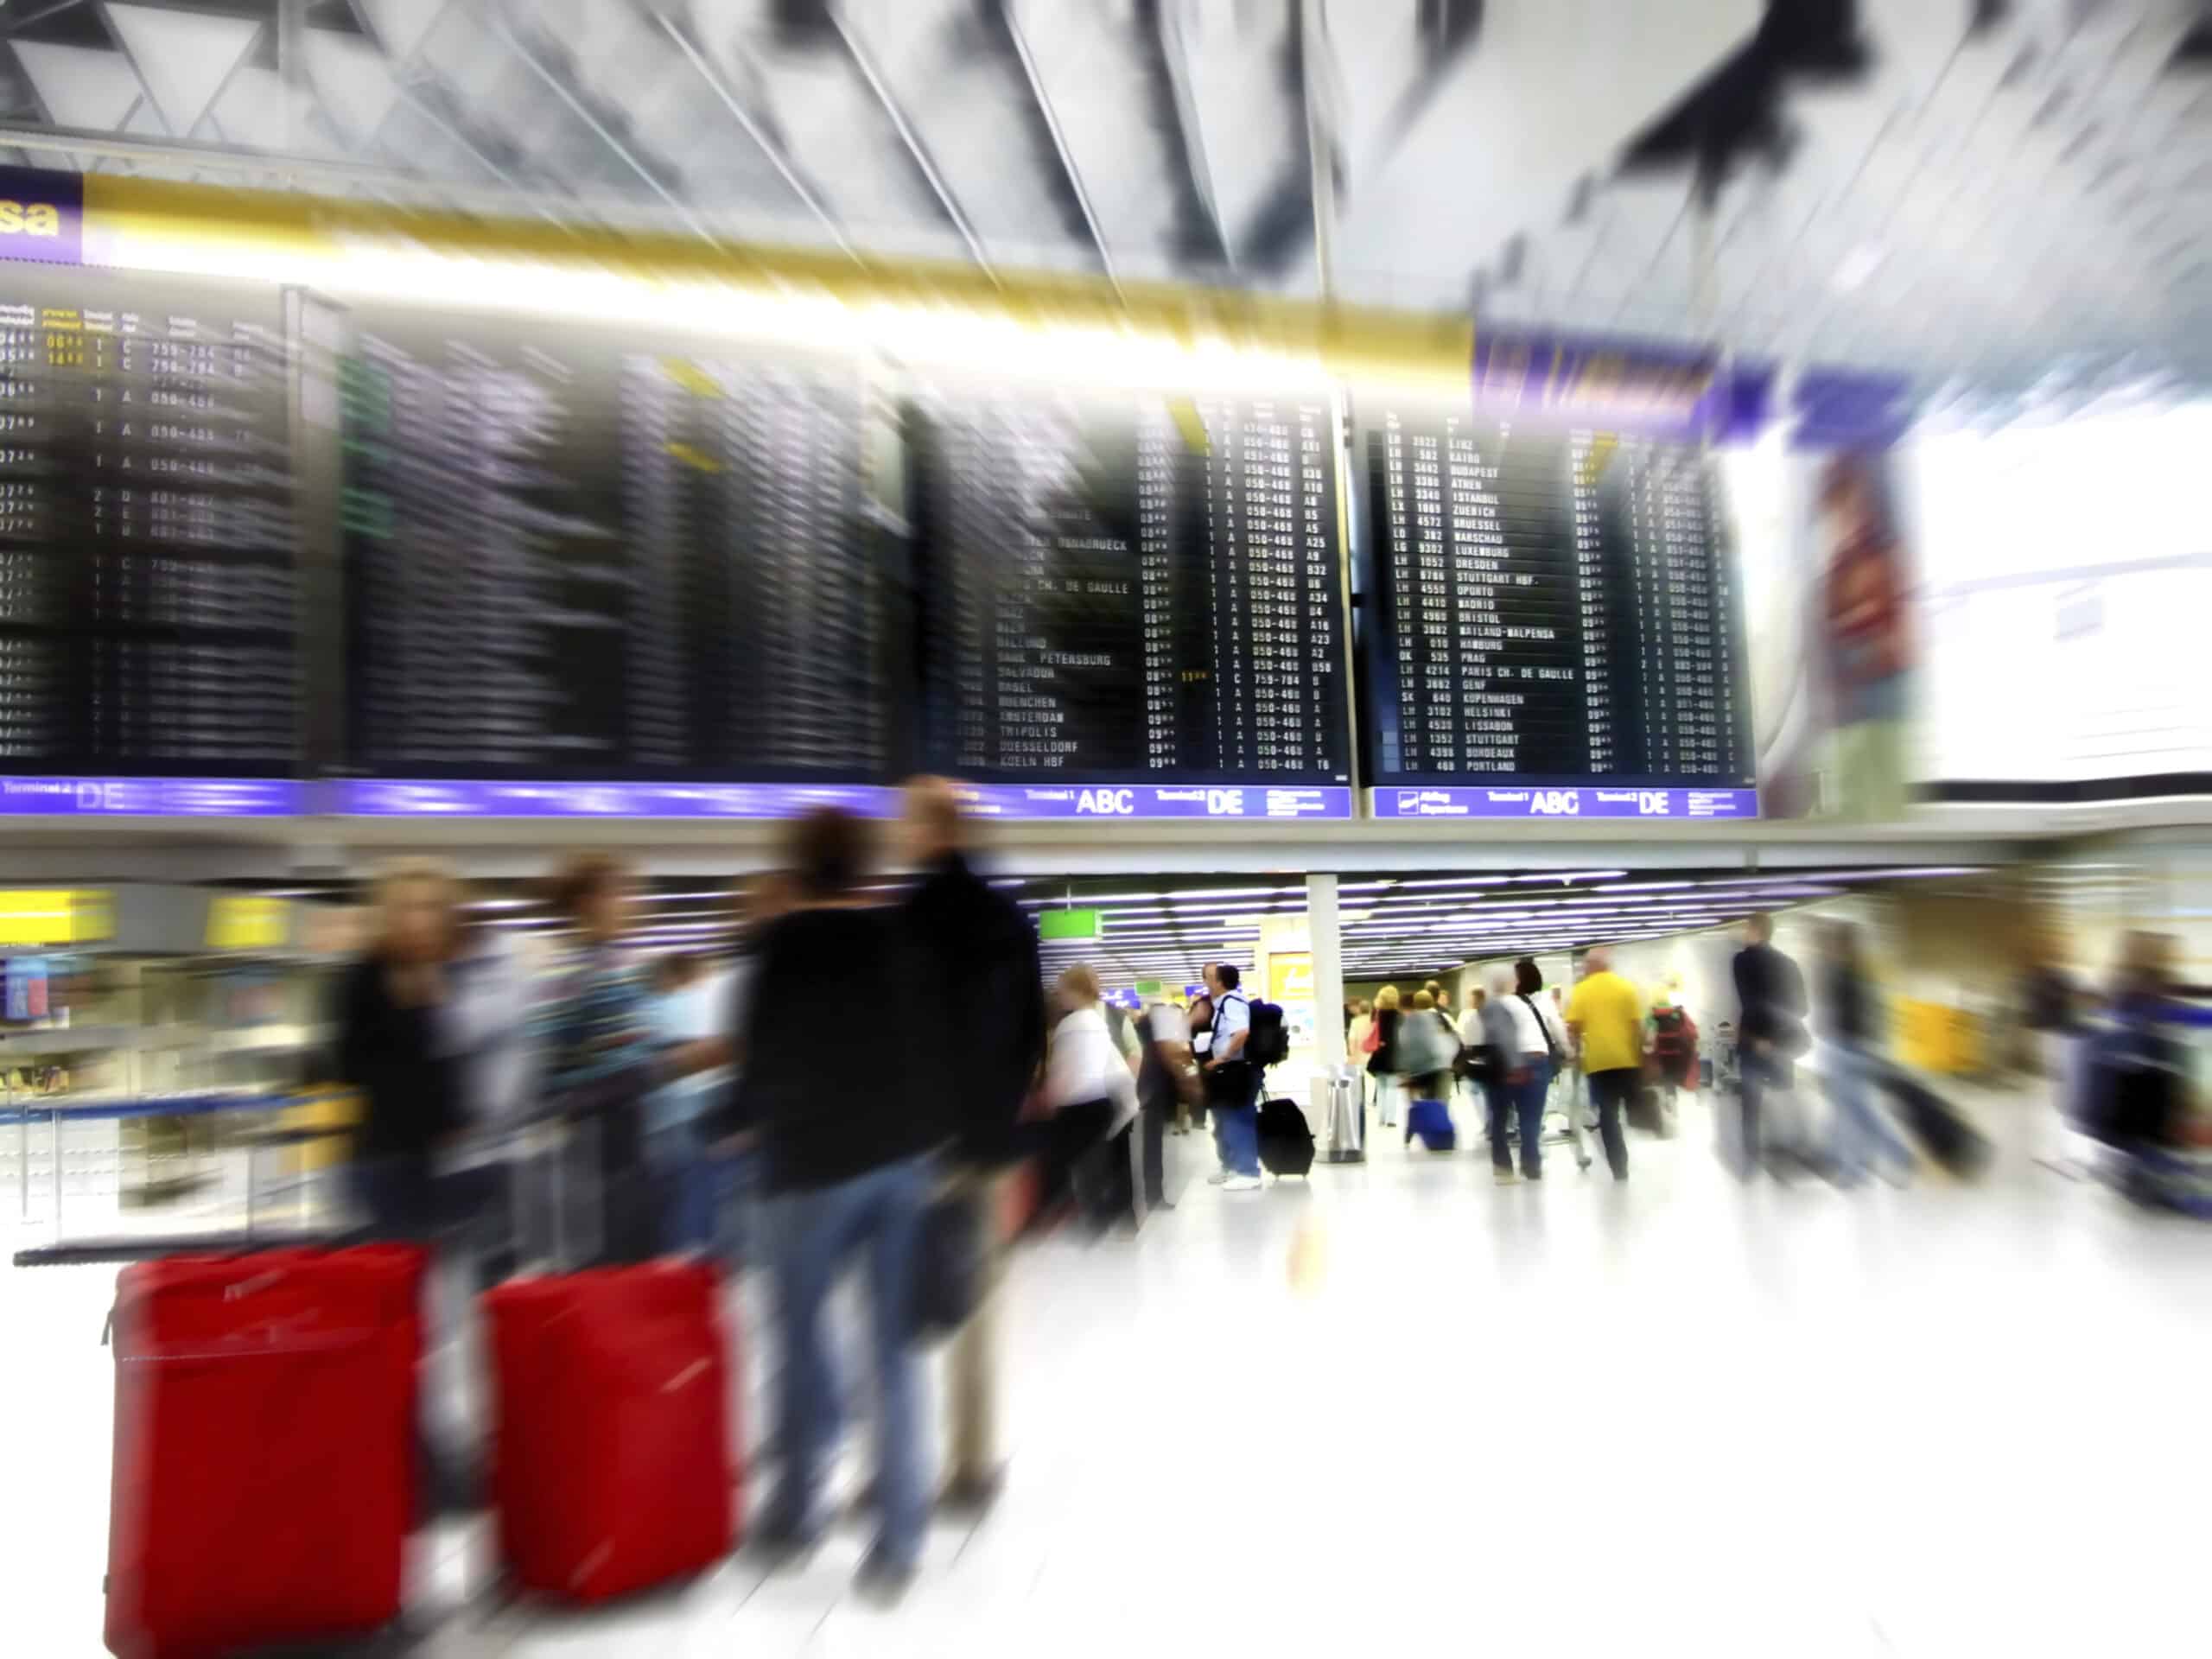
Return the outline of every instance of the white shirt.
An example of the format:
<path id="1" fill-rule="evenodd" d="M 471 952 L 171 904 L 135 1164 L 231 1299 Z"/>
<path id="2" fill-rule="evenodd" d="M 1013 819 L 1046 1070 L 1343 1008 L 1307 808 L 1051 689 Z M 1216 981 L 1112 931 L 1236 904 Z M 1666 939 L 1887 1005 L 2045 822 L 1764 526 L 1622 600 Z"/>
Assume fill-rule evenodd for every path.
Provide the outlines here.
<path id="1" fill-rule="evenodd" d="M 531 1013 L 545 988 L 525 954 L 524 944 L 498 929 L 479 937 L 449 976 L 452 992 L 440 1014 L 447 1045 L 461 1062 L 465 1110 L 476 1128 L 501 1129 L 534 1103 L 539 1056 L 531 1037 Z"/>
<path id="2" fill-rule="evenodd" d="M 1043 1098 L 1051 1109 L 1103 1099 L 1112 1101 L 1116 1109 L 1110 1134 L 1134 1119 L 1137 1111 L 1136 1080 L 1113 1039 L 1102 1009 L 1093 1007 L 1077 1009 L 1065 1016 L 1054 1029 L 1049 1044 Z"/>
<path id="3" fill-rule="evenodd" d="M 1154 1043 L 1188 1043 L 1190 1037 L 1186 1015 L 1184 1010 L 1171 1003 L 1160 1002 L 1150 1005 L 1145 1011 L 1151 1039 Z"/>
<path id="4" fill-rule="evenodd" d="M 1463 1046 L 1478 1047 L 1487 1040 L 1483 1029 L 1480 1008 L 1471 1005 L 1461 1013 L 1458 1024 L 1457 1033 Z"/>
<path id="5" fill-rule="evenodd" d="M 1504 998 L 1504 1003 L 1514 1021 L 1521 1052 L 1526 1055 L 1546 1055 L 1554 1043 L 1563 1057 L 1567 1052 L 1567 1042 L 1555 1011 L 1541 995 L 1533 995 L 1526 999 L 1516 995 Z"/>
<path id="6" fill-rule="evenodd" d="M 1226 1054 L 1230 1042 L 1236 1034 L 1249 1030 L 1250 1017 L 1249 1002 L 1240 989 L 1225 992 L 1217 1003 L 1214 1023 L 1211 1028 L 1213 1038 L 1208 1048 Z"/>

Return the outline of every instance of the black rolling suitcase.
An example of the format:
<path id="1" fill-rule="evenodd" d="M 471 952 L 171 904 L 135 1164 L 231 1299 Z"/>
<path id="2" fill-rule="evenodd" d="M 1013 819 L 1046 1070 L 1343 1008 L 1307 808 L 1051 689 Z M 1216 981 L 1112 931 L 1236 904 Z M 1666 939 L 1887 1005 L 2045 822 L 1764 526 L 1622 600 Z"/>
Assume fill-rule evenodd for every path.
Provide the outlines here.
<path id="1" fill-rule="evenodd" d="M 1885 1073 L 1881 1083 L 1897 1107 L 1897 1113 L 1909 1135 L 1942 1167 L 1955 1177 L 1969 1179 L 1985 1172 L 1994 1155 L 1991 1141 L 1952 1105 L 1914 1077 L 1897 1069 Z"/>
<path id="2" fill-rule="evenodd" d="M 1263 1169 L 1277 1176 L 1308 1176 L 1315 1158 L 1314 1140 L 1303 1112 L 1289 1099 L 1266 1100 L 1258 1109 L 1258 1150 Z"/>

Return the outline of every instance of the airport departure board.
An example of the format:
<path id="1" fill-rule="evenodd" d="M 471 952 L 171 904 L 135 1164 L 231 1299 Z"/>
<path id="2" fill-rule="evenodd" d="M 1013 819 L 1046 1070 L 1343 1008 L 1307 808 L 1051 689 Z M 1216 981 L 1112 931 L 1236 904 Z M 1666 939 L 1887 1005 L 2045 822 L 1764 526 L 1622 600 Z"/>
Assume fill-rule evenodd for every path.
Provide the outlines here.
<path id="1" fill-rule="evenodd" d="M 242 781 L 228 794 L 222 781 L 286 778 L 294 770 L 300 704 L 296 655 L 296 574 L 282 313 L 277 291 L 104 272 L 0 265 L 0 766 L 14 810 L 264 810 L 268 804 Z M 130 779 L 202 779 L 207 798 L 130 790 Z"/>
<path id="2" fill-rule="evenodd" d="M 349 634 L 347 769 L 357 777 L 546 785 L 876 779 L 887 767 L 880 575 L 861 516 L 861 381 L 853 361 L 790 359 L 625 332 L 466 318 L 356 313 L 343 377 L 346 442 L 344 535 Z M 508 790 L 499 810 L 740 811 L 746 795 L 645 797 L 614 790 L 592 800 Z M 490 810 L 461 788 L 411 799 L 357 791 L 361 810 Z"/>
<path id="3" fill-rule="evenodd" d="M 1367 599 L 1373 780 L 1385 817 L 1505 810 L 1619 811 L 1618 815 L 1742 816 L 1751 810 L 1752 761 L 1740 603 L 1713 464 L 1697 447 L 1595 431 L 1516 423 L 1453 405 L 1400 404 L 1361 410 L 1373 579 Z M 1424 784 L 1442 786 L 1424 803 L 1416 787 Z M 1455 807 L 1452 786 L 1472 786 Z"/>
<path id="4" fill-rule="evenodd" d="M 1281 396 L 1064 395 L 1036 389 L 931 385 L 914 399 L 907 418 L 922 625 L 925 751 L 931 766 L 976 780 L 1031 785 L 1029 804 L 1050 810 L 1056 785 L 1145 784 L 1151 791 L 1097 795 L 1072 786 L 1070 802 L 1119 801 L 1121 811 L 1268 816 L 1349 812 L 1350 741 L 1334 406 L 1325 391 Z M 1208 795 L 1177 793 L 1177 785 L 1244 785 Z"/>

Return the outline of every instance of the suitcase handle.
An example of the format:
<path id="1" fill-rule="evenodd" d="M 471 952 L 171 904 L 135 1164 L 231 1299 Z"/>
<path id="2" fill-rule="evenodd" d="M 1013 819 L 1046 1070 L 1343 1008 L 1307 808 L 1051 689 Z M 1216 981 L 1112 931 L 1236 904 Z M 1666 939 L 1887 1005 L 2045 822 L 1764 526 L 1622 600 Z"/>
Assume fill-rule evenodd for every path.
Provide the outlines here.
<path id="1" fill-rule="evenodd" d="M 380 1334 L 372 1327 L 348 1328 L 328 1332 L 296 1334 L 280 1341 L 252 1341 L 232 1338 L 209 1347 L 166 1348 L 143 1352 L 117 1351 L 117 1364 L 151 1365 L 338 1351 L 373 1343 Z"/>

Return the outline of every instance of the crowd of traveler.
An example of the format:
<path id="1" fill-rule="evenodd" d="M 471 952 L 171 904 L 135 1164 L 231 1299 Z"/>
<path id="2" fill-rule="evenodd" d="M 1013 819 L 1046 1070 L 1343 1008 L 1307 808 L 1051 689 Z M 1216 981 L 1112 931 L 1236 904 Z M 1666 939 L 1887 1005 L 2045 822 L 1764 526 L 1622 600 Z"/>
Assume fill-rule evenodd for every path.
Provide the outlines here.
<path id="1" fill-rule="evenodd" d="M 1262 1185 L 1252 1005 L 1235 964 L 1209 963 L 1188 1008 L 1158 998 L 1135 1014 L 1109 1003 L 1089 966 L 1071 966 L 1046 987 L 1031 919 L 972 868 L 956 789 L 922 779 L 907 787 L 901 826 L 909 885 L 881 883 L 873 827 L 842 810 L 817 810 L 785 827 L 781 870 L 746 889 L 741 952 L 711 964 L 681 951 L 640 957 L 632 873 L 605 853 L 568 861 L 548 890 L 569 941 L 554 972 L 534 972 L 512 931 L 471 920 L 454 880 L 429 866 L 402 866 L 378 885 L 372 942 L 335 988 L 334 1070 L 365 1102 L 352 1178 L 359 1207 L 377 1236 L 476 1241 L 482 1271 L 639 1261 L 664 1251 L 699 1251 L 757 1261 L 772 1287 L 779 1368 L 773 1435 L 779 1478 L 752 1535 L 770 1548 L 804 1549 L 823 1528 L 823 1484 L 845 1401 L 823 1331 L 826 1305 L 849 1272 L 866 1283 L 877 1462 L 872 1499 L 881 1529 L 863 1576 L 893 1592 L 915 1571 L 928 1507 L 915 1344 L 914 1269 L 931 1205 L 955 1199 L 1020 1226 L 990 1229 L 979 1296 L 948 1344 L 946 1502 L 988 1503 L 1001 1482 L 999 1294 L 1007 1238 L 1069 1217 L 1102 1231 L 1168 1206 L 1166 1140 L 1211 1116 L 1221 1188 L 1248 1192 Z M 1567 1141 L 1586 1170 L 1592 1126 L 1616 1182 L 1630 1173 L 1625 1124 L 1654 1082 L 1697 1086 L 1696 1026 L 1666 988 L 1648 998 L 1601 946 L 1586 952 L 1572 987 L 1549 987 L 1533 957 L 1484 970 L 1456 1019 L 1447 986 L 1385 987 L 1344 1007 L 1346 1050 L 1368 1082 L 1361 1104 L 1392 1128 L 1416 1101 L 1478 1101 L 1497 1182 L 1541 1181 L 1548 1109 L 1563 1100 Z M 1816 1030 L 1831 1126 L 1823 1158 L 1840 1180 L 1910 1172 L 1915 1156 L 1875 1102 L 1890 1073 L 1878 1009 L 1853 926 L 1820 925 L 1816 1010 L 1802 971 L 1755 916 L 1732 962 L 1740 1169 L 1755 1173 Z M 2183 1058 L 2170 1029 L 2171 949 L 2137 938 L 2096 1052 L 2099 1136 L 2124 1146 L 2171 1139 Z M 537 1132 L 583 1224 L 524 1237 L 524 1163 L 463 1156 L 471 1138 Z M 2044 984 L 2039 1007 L 2063 1032 L 2073 1009 Z"/>

